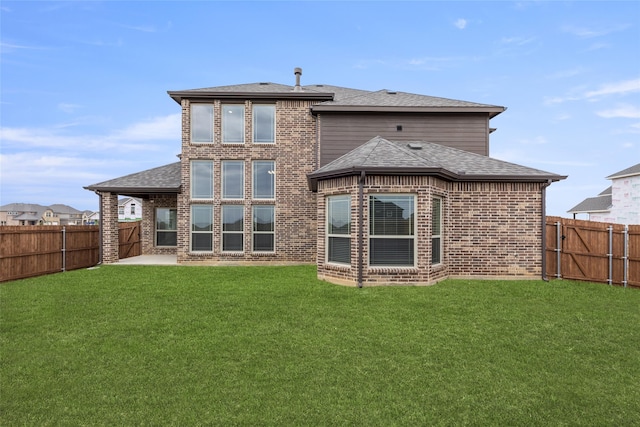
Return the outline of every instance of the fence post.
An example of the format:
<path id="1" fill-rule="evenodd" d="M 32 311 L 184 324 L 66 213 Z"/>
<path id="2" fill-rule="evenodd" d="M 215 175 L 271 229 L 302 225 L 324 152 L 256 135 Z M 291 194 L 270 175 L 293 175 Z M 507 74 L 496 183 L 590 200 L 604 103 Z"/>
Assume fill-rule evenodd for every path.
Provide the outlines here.
<path id="1" fill-rule="evenodd" d="M 561 244 L 561 234 L 562 236 L 561 229 L 561 225 L 560 221 L 556 221 L 556 247 L 555 252 L 556 250 L 557 266 L 557 271 L 556 276 L 557 278 L 561 278 Z"/>
<path id="2" fill-rule="evenodd" d="M 66 229 L 63 225 L 62 232 L 62 272 L 66 271 Z"/>
<path id="3" fill-rule="evenodd" d="M 612 286 L 612 282 L 613 252 L 613 228 L 610 224 L 610 226 L 608 226 L 609 240 L 608 251 L 607 255 L 608 257 L 608 276 L 607 283 L 611 286 Z"/>
<path id="4" fill-rule="evenodd" d="M 628 225 L 625 225 L 623 233 L 624 239 L 623 238 L 624 244 L 623 269 L 623 284 L 626 289 L 628 282 L 628 261 L 629 257 L 628 254 L 629 238 L 628 229 Z"/>

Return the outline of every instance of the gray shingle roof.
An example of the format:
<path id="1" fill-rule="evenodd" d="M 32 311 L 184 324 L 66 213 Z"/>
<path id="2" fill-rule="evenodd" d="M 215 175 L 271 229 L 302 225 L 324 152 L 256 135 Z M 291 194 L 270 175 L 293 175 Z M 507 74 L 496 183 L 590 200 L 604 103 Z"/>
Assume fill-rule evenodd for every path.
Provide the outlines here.
<path id="1" fill-rule="evenodd" d="M 171 164 L 150 169 L 99 183 L 84 187 L 86 189 L 94 191 L 106 191 L 115 193 L 136 196 L 134 195 L 153 193 L 179 193 L 181 185 L 181 174 L 180 162 L 176 162 Z"/>
<path id="2" fill-rule="evenodd" d="M 606 179 L 612 179 L 625 177 L 630 176 L 640 175 L 640 163 L 625 169 L 606 177 Z"/>
<path id="3" fill-rule="evenodd" d="M 362 171 L 373 174 L 436 175 L 448 180 L 465 181 L 513 181 L 517 182 L 528 181 L 557 181 L 567 177 L 540 170 L 437 144 L 423 141 L 408 142 L 390 141 L 378 136 L 348 153 L 308 175 L 310 188 L 315 192 L 318 180 L 339 176 L 358 174 Z"/>
<path id="4" fill-rule="evenodd" d="M 612 205 L 612 187 L 610 186 L 595 197 L 591 197 L 584 200 L 566 212 L 571 213 L 580 213 L 603 212 L 609 211 Z"/>
<path id="5" fill-rule="evenodd" d="M 324 102 L 322 105 L 327 106 L 331 105 L 354 106 L 376 106 L 399 107 L 496 107 L 489 105 L 430 96 L 401 92 L 390 91 L 385 89 L 373 92 L 369 92 L 356 96 Z"/>

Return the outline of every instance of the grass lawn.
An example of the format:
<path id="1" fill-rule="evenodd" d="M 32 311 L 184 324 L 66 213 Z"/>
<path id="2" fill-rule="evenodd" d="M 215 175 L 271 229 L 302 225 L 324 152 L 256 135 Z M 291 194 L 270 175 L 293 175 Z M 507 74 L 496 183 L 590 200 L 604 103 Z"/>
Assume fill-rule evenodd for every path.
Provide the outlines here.
<path id="1" fill-rule="evenodd" d="M 566 281 L 539 282 L 449 280 L 430 287 L 345 288 L 316 280 L 314 267 L 194 267 L 105 266 L 92 270 L 81 270 L 0 284 L 0 425 L 28 425 L 330 425 L 602 425 L 621 426 L 640 425 L 640 290 Z"/>

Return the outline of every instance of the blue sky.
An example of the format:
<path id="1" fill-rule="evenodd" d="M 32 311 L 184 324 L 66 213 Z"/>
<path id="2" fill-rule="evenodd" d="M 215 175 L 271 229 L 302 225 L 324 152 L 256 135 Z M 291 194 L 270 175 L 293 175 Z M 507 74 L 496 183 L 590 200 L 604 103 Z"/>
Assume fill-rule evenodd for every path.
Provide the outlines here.
<path id="1" fill-rule="evenodd" d="M 492 121 L 490 156 L 570 177 L 547 190 L 547 214 L 562 216 L 582 199 L 598 194 L 611 183 L 604 177 L 640 162 L 640 1 L 548 2 L 182 2 L 118 1 L 66 2 L 2 1 L 0 31 L 0 203 L 68 204 L 79 209 L 97 210 L 99 197 L 82 187 L 176 161 L 180 150 L 180 108 L 165 91 L 265 81 L 294 85 L 293 67 L 303 67 L 302 84 L 327 84 L 370 90 L 388 89 L 504 106 L 508 109 Z"/>

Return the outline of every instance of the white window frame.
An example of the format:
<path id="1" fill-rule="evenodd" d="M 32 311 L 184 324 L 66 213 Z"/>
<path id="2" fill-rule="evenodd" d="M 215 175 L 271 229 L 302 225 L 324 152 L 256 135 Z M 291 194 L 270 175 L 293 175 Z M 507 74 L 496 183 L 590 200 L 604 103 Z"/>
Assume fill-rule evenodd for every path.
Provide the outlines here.
<path id="1" fill-rule="evenodd" d="M 155 230 L 154 237 L 154 243 L 156 247 L 177 247 L 177 208 L 161 207 L 155 208 L 155 222 L 154 226 Z M 174 211 L 176 220 L 174 229 L 166 228 L 168 229 L 158 229 L 158 220 L 159 216 L 158 211 L 163 210 L 169 211 L 170 218 L 171 216 L 171 211 Z M 176 235 L 176 245 L 158 245 L 158 233 L 172 233 Z"/>
<path id="2" fill-rule="evenodd" d="M 325 258 L 327 263 L 343 265 L 351 265 L 351 227 L 352 223 L 351 212 L 351 195 L 334 195 L 332 196 L 327 196 L 326 201 L 326 219 Z M 331 220 L 333 207 L 334 203 L 341 203 L 347 203 L 348 221 L 348 228 L 347 233 L 332 233 Z M 340 261 L 330 259 L 330 241 L 333 239 L 344 239 L 348 240 L 349 254 L 349 261 Z"/>
<path id="3" fill-rule="evenodd" d="M 240 200 L 244 199 L 245 188 L 244 187 L 245 175 L 244 177 L 245 167 L 245 162 L 242 160 L 223 160 L 221 163 L 221 199 L 226 200 Z M 241 194 L 237 197 L 229 197 L 226 195 L 225 188 L 227 182 L 227 178 L 225 172 L 225 167 L 233 164 L 241 165 L 241 180 L 240 184 L 241 190 Z"/>
<path id="4" fill-rule="evenodd" d="M 195 253 L 212 253 L 214 248 L 214 212 L 213 205 L 203 204 L 192 204 L 190 211 L 190 242 L 189 246 L 190 252 Z M 199 209 L 204 207 L 209 208 L 210 210 L 210 224 L 211 230 L 207 230 L 197 231 L 194 230 L 194 209 Z M 193 238 L 195 234 L 211 234 L 211 249 L 209 250 L 193 249 Z"/>
<path id="5" fill-rule="evenodd" d="M 245 104 L 224 104 L 221 106 L 222 112 L 222 144 L 245 144 Z M 241 125 L 240 134 L 241 137 L 239 141 L 230 141 L 226 139 L 226 132 L 228 124 L 227 114 L 230 113 L 230 109 L 232 109 L 236 112 L 241 112 L 240 127 Z"/>
<path id="6" fill-rule="evenodd" d="M 252 163 L 252 198 L 255 200 L 275 200 L 276 196 L 276 164 L 275 160 L 254 160 Z M 256 195 L 257 183 L 260 177 L 256 173 L 256 165 L 260 163 L 270 163 L 272 167 L 268 172 L 272 181 L 272 193 L 271 197 L 259 197 Z"/>
<path id="7" fill-rule="evenodd" d="M 252 142 L 255 144 L 276 144 L 276 108 L 274 104 L 254 104 L 252 108 Z M 257 117 L 256 110 L 269 107 L 273 112 L 272 131 L 273 133 L 271 141 L 258 141 L 257 136 L 257 132 L 259 127 L 257 123 Z"/>
<path id="8" fill-rule="evenodd" d="M 214 162 L 211 160 L 191 160 L 190 165 L 190 194 L 191 200 L 212 200 L 214 197 Z M 210 195 L 207 195 L 207 197 L 202 197 L 202 195 L 195 194 L 194 191 L 196 187 L 197 181 L 196 183 L 195 164 L 206 164 L 211 165 L 211 178 L 209 186 L 211 190 Z"/>
<path id="9" fill-rule="evenodd" d="M 252 221 L 251 228 L 252 232 L 251 239 L 251 253 L 275 253 L 276 245 L 276 236 L 275 232 L 276 222 L 276 212 L 275 205 L 252 205 Z M 270 207 L 273 213 L 273 229 L 269 231 L 257 231 L 255 226 L 256 224 L 255 218 L 255 214 L 256 208 L 260 209 L 260 208 Z M 272 250 L 255 250 L 255 236 L 259 234 L 263 235 L 268 234 L 273 234 L 273 246 Z"/>
<path id="10" fill-rule="evenodd" d="M 221 212 L 220 216 L 221 222 L 220 228 L 221 232 L 220 245 L 221 252 L 226 253 L 244 253 L 244 221 L 245 223 L 244 212 L 245 212 L 244 205 L 234 204 L 228 204 L 226 205 L 221 205 Z M 242 224 L 240 231 L 231 230 L 233 231 L 228 231 L 224 229 L 225 223 L 225 208 L 229 208 L 231 207 L 240 208 L 242 211 Z M 240 234 L 242 238 L 241 240 L 242 244 L 242 248 L 239 250 L 224 250 L 224 237 L 229 234 Z"/>
<path id="11" fill-rule="evenodd" d="M 438 265 L 442 264 L 443 252 L 442 232 L 443 228 L 443 220 L 442 216 L 443 208 L 443 201 L 442 197 L 432 197 L 432 210 L 431 227 L 432 231 L 431 242 L 431 252 L 432 250 L 431 263 L 433 265 Z M 436 234 L 434 230 L 435 226 L 435 217 L 434 213 L 435 209 L 435 202 L 438 201 L 438 228 L 439 233 Z M 434 240 L 437 240 L 438 244 L 438 251 L 439 259 L 436 261 L 434 261 Z"/>
<path id="12" fill-rule="evenodd" d="M 196 103 L 192 103 L 190 109 L 190 142 L 193 144 L 210 144 L 214 143 L 214 105 L 212 104 Z M 195 123 L 197 119 L 205 117 L 205 113 L 208 120 L 206 125 L 209 129 L 209 138 L 199 139 L 194 138 L 194 131 L 197 127 Z M 196 113 L 196 110 L 203 110 L 201 115 Z"/>
<path id="13" fill-rule="evenodd" d="M 417 235 L 416 231 L 417 205 L 417 198 L 415 194 L 411 193 L 378 193 L 369 195 L 369 221 L 368 240 L 369 266 L 374 267 L 407 268 L 415 268 L 417 255 Z M 391 198 L 393 197 L 412 198 L 413 217 L 412 226 L 412 234 L 404 235 L 379 235 L 373 234 L 373 230 L 372 223 L 375 219 L 375 215 L 373 211 L 374 207 L 374 197 L 383 198 Z M 408 240 L 412 240 L 413 260 L 412 264 L 404 264 L 382 263 L 374 264 L 372 261 L 373 252 L 371 244 L 373 239 L 385 239 Z"/>

